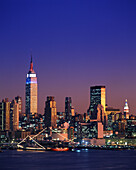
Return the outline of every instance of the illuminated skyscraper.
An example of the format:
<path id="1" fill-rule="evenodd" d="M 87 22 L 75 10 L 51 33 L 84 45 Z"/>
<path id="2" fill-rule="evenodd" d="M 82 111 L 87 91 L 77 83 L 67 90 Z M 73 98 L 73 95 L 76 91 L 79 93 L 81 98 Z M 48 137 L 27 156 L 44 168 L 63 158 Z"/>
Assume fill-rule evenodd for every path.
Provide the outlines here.
<path id="1" fill-rule="evenodd" d="M 106 94 L 105 86 L 93 86 L 91 87 L 90 88 L 90 104 L 89 111 L 91 114 L 91 118 L 93 119 L 97 119 L 97 108 L 98 104 L 102 105 L 102 106 L 105 112 L 106 97 L 106 96 L 105 92 Z"/>
<path id="2" fill-rule="evenodd" d="M 71 110 L 72 106 L 72 102 L 71 97 L 66 97 L 65 100 L 65 119 L 66 121 L 70 121 L 72 116 Z"/>
<path id="3" fill-rule="evenodd" d="M 8 101 L 8 98 L 5 99 L 1 101 L 3 102 L 0 102 L 0 130 L 4 130 L 8 131 L 10 130 L 15 131 L 19 129 L 19 104 L 14 100 L 11 102 Z"/>
<path id="4" fill-rule="evenodd" d="M 8 130 L 6 131 L 10 130 L 10 101 L 9 103 L 8 98 L 7 98 L 3 100 L 2 101 L 0 104 L 0 130 Z"/>
<path id="5" fill-rule="evenodd" d="M 127 101 L 127 99 L 125 100 L 124 113 L 124 117 L 125 119 L 129 119 L 129 109 Z"/>
<path id="6" fill-rule="evenodd" d="M 25 104 L 25 108 L 26 114 L 35 113 L 37 113 L 37 79 L 35 71 L 34 73 L 33 64 L 32 58 L 31 56 L 30 69 L 27 75 L 26 82 L 26 93 Z"/>
<path id="7" fill-rule="evenodd" d="M 45 103 L 45 127 L 51 127 L 55 128 L 56 127 L 57 119 L 57 112 L 56 105 L 56 101 L 55 101 L 53 96 L 47 96 L 47 101 Z"/>
<path id="8" fill-rule="evenodd" d="M 15 97 L 16 102 L 19 104 L 19 115 L 23 114 L 22 113 L 22 98 L 20 96 L 16 96 L 18 97 Z"/>
<path id="9" fill-rule="evenodd" d="M 13 100 L 10 105 L 10 129 L 13 131 L 15 131 L 19 129 L 19 104 L 15 101 L 17 100 Z"/>
<path id="10" fill-rule="evenodd" d="M 124 112 L 129 113 L 129 109 L 127 101 L 127 98 L 125 101 Z"/>

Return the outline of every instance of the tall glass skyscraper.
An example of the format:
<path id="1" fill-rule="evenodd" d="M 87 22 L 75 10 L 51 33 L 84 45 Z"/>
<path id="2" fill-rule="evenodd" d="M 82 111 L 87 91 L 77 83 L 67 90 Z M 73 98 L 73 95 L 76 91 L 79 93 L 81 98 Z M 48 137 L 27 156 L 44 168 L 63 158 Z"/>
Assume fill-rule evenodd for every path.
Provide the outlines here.
<path id="1" fill-rule="evenodd" d="M 105 112 L 106 97 L 106 95 L 105 86 L 93 86 L 91 87 L 90 88 L 90 103 L 89 112 L 91 112 L 91 118 L 93 119 L 97 119 L 97 108 L 98 104 L 102 105 L 104 109 Z"/>
<path id="2" fill-rule="evenodd" d="M 71 110 L 72 106 L 72 101 L 71 97 L 66 97 L 65 100 L 65 119 L 66 121 L 70 121 L 72 116 Z"/>
<path id="3" fill-rule="evenodd" d="M 28 74 L 27 73 L 26 84 L 26 93 L 25 104 L 25 108 L 26 114 L 35 113 L 37 113 L 37 80 L 36 73 L 34 71 L 33 66 L 32 55 L 31 57 L 30 68 Z"/>
<path id="4" fill-rule="evenodd" d="M 56 101 L 55 101 L 53 96 L 47 96 L 47 101 L 45 103 L 45 127 L 50 127 L 55 128 L 56 126 L 57 116 Z"/>

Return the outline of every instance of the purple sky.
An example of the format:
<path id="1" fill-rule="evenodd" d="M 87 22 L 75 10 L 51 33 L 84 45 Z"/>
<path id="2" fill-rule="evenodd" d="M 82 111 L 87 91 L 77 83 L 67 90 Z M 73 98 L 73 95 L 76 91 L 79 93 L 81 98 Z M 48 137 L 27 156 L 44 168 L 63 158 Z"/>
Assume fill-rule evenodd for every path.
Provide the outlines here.
<path id="1" fill-rule="evenodd" d="M 1 0 L 0 3 L 0 100 L 7 97 L 11 100 L 16 96 L 19 95 L 23 97 L 23 109 L 25 105 L 25 83 L 26 75 L 29 69 L 30 58 L 31 50 L 32 50 L 34 65 L 34 69 L 37 73 L 39 86 L 38 92 L 39 96 L 39 113 L 43 113 L 44 109 L 44 104 L 47 95 L 54 95 L 57 103 L 58 111 L 64 111 L 64 100 L 66 96 L 71 96 L 75 110 L 80 113 L 86 112 L 89 106 L 89 100 L 90 86 L 95 85 L 105 85 L 107 90 L 107 105 L 122 109 L 125 103 L 125 99 L 127 98 L 131 113 L 136 113 L 136 28 L 136 1 L 132 0 L 92 0 L 37 0 Z"/>

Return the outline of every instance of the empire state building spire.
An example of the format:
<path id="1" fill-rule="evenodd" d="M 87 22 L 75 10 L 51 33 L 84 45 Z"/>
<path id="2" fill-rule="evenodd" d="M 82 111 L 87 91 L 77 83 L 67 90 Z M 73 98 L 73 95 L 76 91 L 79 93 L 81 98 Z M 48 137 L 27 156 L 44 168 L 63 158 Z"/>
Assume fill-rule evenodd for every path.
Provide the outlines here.
<path id="1" fill-rule="evenodd" d="M 35 73 L 33 68 L 33 64 L 32 55 L 31 56 L 31 60 L 30 64 L 29 75 L 31 73 Z"/>
<path id="2" fill-rule="evenodd" d="M 34 70 L 33 69 L 33 65 L 32 56 L 31 54 L 31 58 L 30 67 L 30 71 Z"/>
<path id="3" fill-rule="evenodd" d="M 25 106 L 26 114 L 35 113 L 37 113 L 37 85 L 38 87 L 37 81 L 37 77 L 35 72 L 34 71 L 33 67 L 32 54 L 31 57 L 30 68 L 26 78 L 26 97 Z"/>
<path id="4" fill-rule="evenodd" d="M 34 73 L 33 64 L 32 56 L 31 54 L 31 59 L 29 72 Z"/>

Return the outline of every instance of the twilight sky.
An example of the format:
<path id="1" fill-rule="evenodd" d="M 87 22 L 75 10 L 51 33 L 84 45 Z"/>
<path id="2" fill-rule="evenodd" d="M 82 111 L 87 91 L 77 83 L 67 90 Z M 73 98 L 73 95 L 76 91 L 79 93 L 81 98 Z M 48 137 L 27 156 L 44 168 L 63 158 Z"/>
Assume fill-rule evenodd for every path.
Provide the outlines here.
<path id="1" fill-rule="evenodd" d="M 23 109 L 25 105 L 25 83 L 26 75 L 29 69 L 31 49 L 33 54 L 34 68 L 38 77 L 38 90 L 39 102 L 38 107 L 39 113 L 43 114 L 44 108 L 44 103 L 48 95 L 54 95 L 57 103 L 57 107 L 58 111 L 64 111 L 64 100 L 66 96 L 71 96 L 75 110 L 80 113 L 85 113 L 89 106 L 89 100 L 90 86 L 95 85 L 105 85 L 107 94 L 107 104 L 116 108 L 123 109 L 126 97 L 127 98 L 131 113 L 136 113 L 136 28 L 136 0 L 50 0 L 0 0 L 0 100 L 7 97 L 11 100 L 18 95 L 22 96 L 23 100 Z"/>

